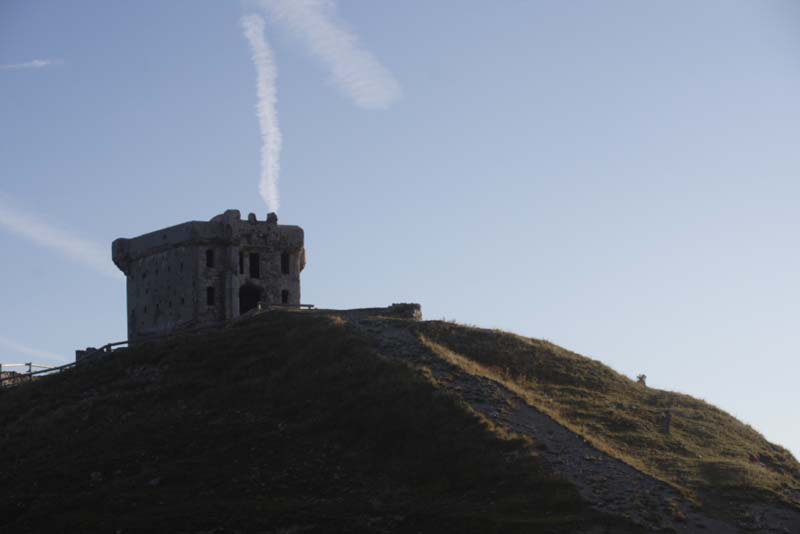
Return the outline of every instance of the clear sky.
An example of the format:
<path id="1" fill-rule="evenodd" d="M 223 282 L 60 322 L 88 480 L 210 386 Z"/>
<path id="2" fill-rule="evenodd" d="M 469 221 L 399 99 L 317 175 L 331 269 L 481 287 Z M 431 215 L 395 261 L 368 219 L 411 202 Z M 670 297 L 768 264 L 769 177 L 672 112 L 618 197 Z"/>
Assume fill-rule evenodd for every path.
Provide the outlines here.
<path id="1" fill-rule="evenodd" d="M 125 280 L 110 269 L 110 242 L 188 220 L 206 220 L 227 208 L 267 215 L 259 190 L 262 137 L 256 112 L 256 70 L 240 18 L 251 12 L 263 16 L 277 74 L 275 107 L 282 134 L 279 181 L 281 222 L 304 226 L 309 261 L 303 276 L 303 302 L 340 308 L 419 301 L 427 318 L 446 318 L 546 339 L 606 363 L 629 376 L 646 373 L 650 385 L 689 393 L 717 404 L 800 455 L 800 327 L 800 248 L 798 244 L 800 185 L 800 3 L 794 1 L 428 1 L 338 1 L 336 21 L 400 88 L 380 106 L 362 105 L 335 80 L 303 28 L 254 4 L 208 0 L 113 2 L 106 1 L 1 0 L 0 19 L 0 360 L 70 361 L 73 349 L 125 338 Z"/>

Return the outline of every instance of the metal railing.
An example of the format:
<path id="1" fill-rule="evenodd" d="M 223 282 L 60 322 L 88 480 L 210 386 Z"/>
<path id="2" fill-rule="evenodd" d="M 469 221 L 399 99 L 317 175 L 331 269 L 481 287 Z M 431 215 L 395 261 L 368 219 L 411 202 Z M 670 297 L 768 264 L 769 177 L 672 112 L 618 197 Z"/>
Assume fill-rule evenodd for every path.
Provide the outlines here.
<path id="1" fill-rule="evenodd" d="M 55 367 L 36 364 L 29 362 L 17 364 L 15 363 L 0 363 L 0 388 L 12 387 L 24 383 L 32 381 L 35 377 L 39 377 L 50 374 L 57 373 L 74 366 L 75 362 Z M 27 367 L 27 372 L 6 371 L 6 368 Z M 41 369 L 34 372 L 34 368 Z"/>
<path id="2" fill-rule="evenodd" d="M 98 358 L 113 352 L 115 347 L 127 346 L 130 342 L 127 340 L 117 342 L 109 343 L 98 348 L 90 348 L 85 351 L 76 351 L 84 353 L 83 357 L 72 362 L 59 366 L 47 366 L 35 364 L 29 362 L 22 364 L 4 363 L 0 363 L 0 389 L 4 388 L 13 387 L 25 383 L 30 383 L 35 379 L 53 374 L 57 374 L 81 364 Z M 3 369 L 10 367 L 18 367 L 21 366 L 27 366 L 27 372 L 7 372 Z M 39 371 L 34 371 L 33 368 L 39 368 Z M 144 341 L 150 340 L 150 338 L 141 340 Z"/>
<path id="3" fill-rule="evenodd" d="M 0 363 L 0 373 L 2 373 L 5 368 L 16 367 L 28 367 L 27 374 L 31 374 L 33 368 L 47 369 L 51 369 L 53 366 L 48 366 L 36 364 L 29 362 L 25 363 Z"/>
<path id="4" fill-rule="evenodd" d="M 90 361 L 95 360 L 111 353 L 120 348 L 130 346 L 131 340 L 125 340 L 106 344 L 98 348 L 88 348 L 84 351 L 76 351 L 76 360 L 70 363 L 54 367 L 36 364 L 31 362 L 21 363 L 0 363 L 0 390 L 30 382 L 37 378 L 59 373 Z M 220 327 L 235 322 L 229 319 L 218 323 L 201 325 L 165 334 L 137 338 L 133 343 L 141 344 L 192 335 L 198 332 Z M 314 305 L 306 304 L 293 305 L 289 304 L 270 304 L 262 308 L 260 305 L 253 315 L 259 315 L 272 309 L 279 308 L 314 309 Z M 27 372 L 22 373 L 4 371 L 9 367 L 27 367 Z M 82 353 L 81 358 L 77 357 L 78 352 Z M 34 372 L 34 368 L 41 369 Z"/>

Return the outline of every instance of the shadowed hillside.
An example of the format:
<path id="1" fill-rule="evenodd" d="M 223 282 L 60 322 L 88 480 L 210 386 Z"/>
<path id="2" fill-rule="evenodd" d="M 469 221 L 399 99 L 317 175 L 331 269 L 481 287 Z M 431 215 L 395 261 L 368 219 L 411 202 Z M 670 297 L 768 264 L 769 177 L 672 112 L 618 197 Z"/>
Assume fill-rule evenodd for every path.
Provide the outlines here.
<path id="1" fill-rule="evenodd" d="M 23 532 L 288 532 L 790 532 L 800 524 L 798 463 L 790 454 L 720 410 L 688 396 L 644 388 L 597 362 L 541 341 L 442 322 L 423 322 L 355 313 L 321 312 L 269 312 L 226 328 L 130 349 L 64 374 L 0 393 L 0 531 Z M 663 424 L 666 412 L 672 413 L 669 433 Z"/>
<path id="2" fill-rule="evenodd" d="M 572 485 L 542 470 L 532 454 L 529 440 L 515 439 L 495 431 L 460 402 L 439 390 L 417 371 L 379 357 L 340 318 L 273 312 L 227 329 L 115 353 L 114 358 L 0 393 L 0 459 L 0 532 L 456 532 L 583 532 L 589 524 L 618 525 L 613 532 L 637 532 L 623 521 L 603 517 L 587 508 Z"/>

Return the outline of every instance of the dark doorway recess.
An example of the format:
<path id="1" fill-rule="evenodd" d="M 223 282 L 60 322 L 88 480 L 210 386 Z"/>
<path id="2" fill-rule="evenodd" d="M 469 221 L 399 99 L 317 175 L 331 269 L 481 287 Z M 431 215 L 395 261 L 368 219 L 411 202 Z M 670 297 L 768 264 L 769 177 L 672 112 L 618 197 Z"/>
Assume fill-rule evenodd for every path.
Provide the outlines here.
<path id="1" fill-rule="evenodd" d="M 262 297 L 263 291 L 262 289 L 254 285 L 247 284 L 240 287 L 239 294 L 239 313 L 243 314 L 257 307 Z"/>

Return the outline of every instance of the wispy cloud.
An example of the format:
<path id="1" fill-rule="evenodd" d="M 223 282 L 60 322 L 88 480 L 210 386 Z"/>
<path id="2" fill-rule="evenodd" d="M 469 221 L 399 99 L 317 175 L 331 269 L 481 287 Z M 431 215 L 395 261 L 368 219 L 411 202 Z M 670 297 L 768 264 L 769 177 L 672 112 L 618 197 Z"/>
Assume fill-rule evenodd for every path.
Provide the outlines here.
<path id="1" fill-rule="evenodd" d="M 0 346 L 11 352 L 6 356 L 10 357 L 19 356 L 27 356 L 39 358 L 44 358 L 59 361 L 64 361 L 68 360 L 64 356 L 51 352 L 30 347 L 3 336 L 0 336 Z M 0 359 L 0 363 L 3 363 L 4 358 Z M 22 362 L 13 362 L 17 364 Z M 12 362 L 6 361 L 7 364 Z"/>
<path id="2" fill-rule="evenodd" d="M 278 179 L 280 166 L 279 161 L 282 143 L 282 139 L 276 107 L 277 99 L 276 79 L 277 75 L 273 52 L 264 35 L 264 20 L 259 15 L 246 15 L 241 21 L 244 34 L 250 45 L 252 52 L 252 58 L 257 74 L 257 115 L 262 138 L 261 159 L 262 170 L 259 187 L 259 192 L 270 211 L 277 211 L 279 207 Z"/>
<path id="3" fill-rule="evenodd" d="M 13 206 L 4 195 L 0 192 L 0 225 L 11 233 L 58 252 L 74 261 L 92 269 L 99 273 L 116 278 L 120 278 L 121 274 L 112 263 L 111 258 L 110 246 L 102 246 L 97 243 L 72 234 L 60 227 L 55 226 L 47 222 L 37 215 L 26 212 Z"/>
<path id="4" fill-rule="evenodd" d="M 35 59 L 30 61 L 21 63 L 11 64 L 0 64 L 0 69 L 37 69 L 55 65 L 63 64 L 63 61 L 56 59 Z"/>
<path id="5" fill-rule="evenodd" d="M 368 51 L 360 46 L 357 36 L 337 17 L 335 4 L 330 0 L 260 0 L 258 3 L 273 20 L 284 23 L 293 32 L 300 36 L 312 54 L 325 64 L 330 71 L 332 82 L 353 100 L 357 106 L 368 109 L 386 108 L 401 97 L 402 93 L 400 86 L 389 70 L 385 67 Z"/>

